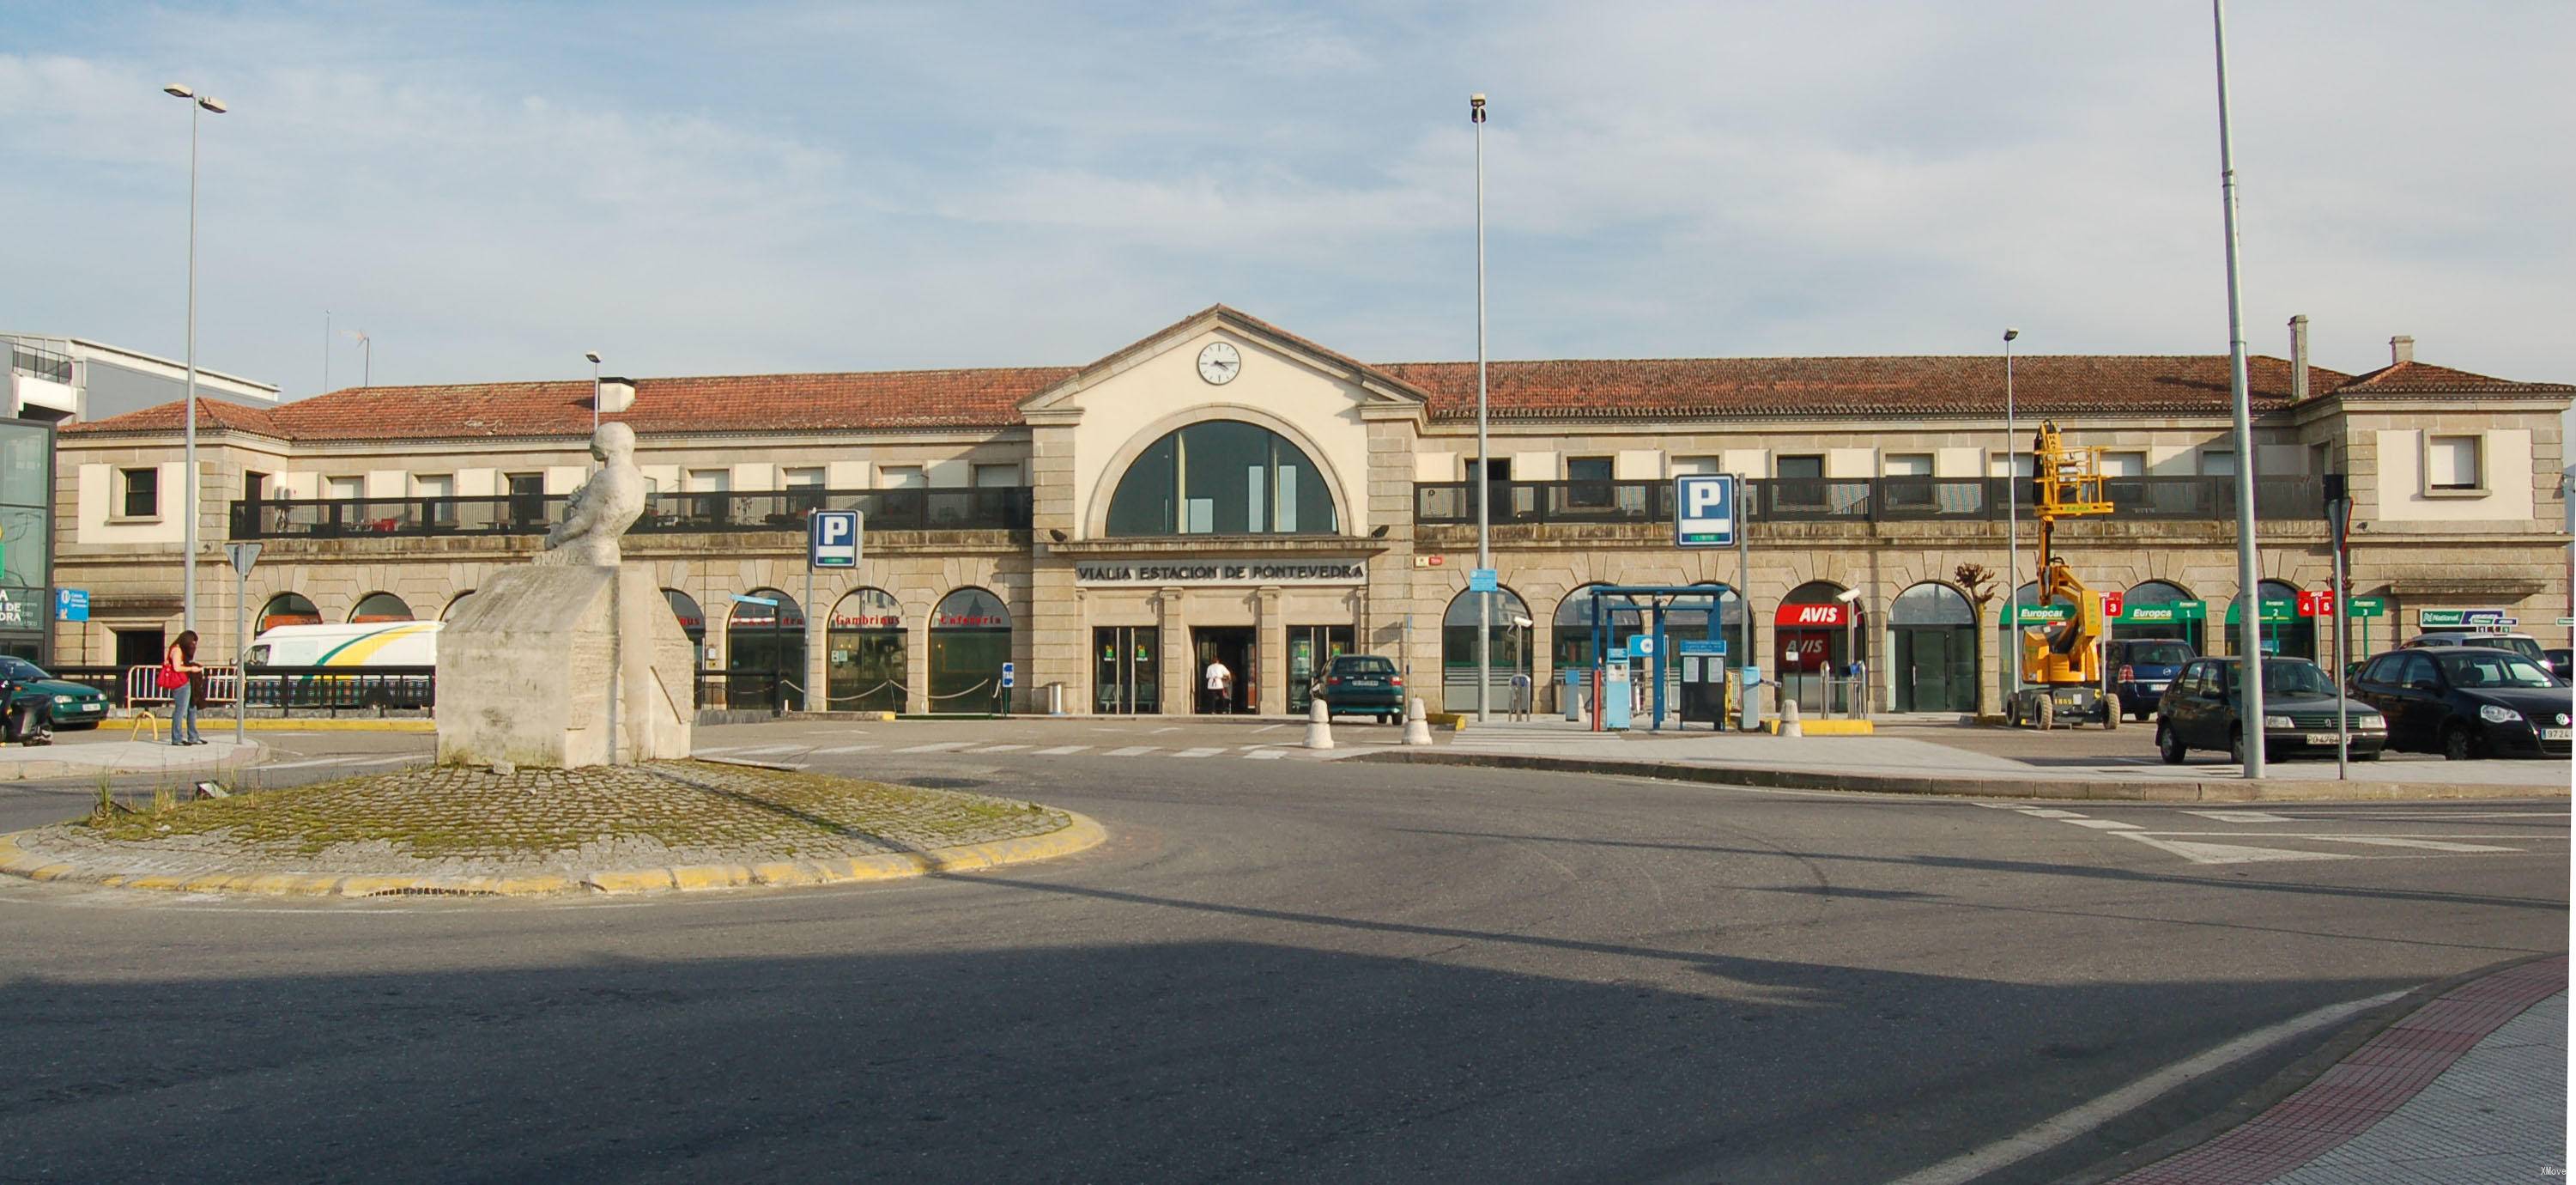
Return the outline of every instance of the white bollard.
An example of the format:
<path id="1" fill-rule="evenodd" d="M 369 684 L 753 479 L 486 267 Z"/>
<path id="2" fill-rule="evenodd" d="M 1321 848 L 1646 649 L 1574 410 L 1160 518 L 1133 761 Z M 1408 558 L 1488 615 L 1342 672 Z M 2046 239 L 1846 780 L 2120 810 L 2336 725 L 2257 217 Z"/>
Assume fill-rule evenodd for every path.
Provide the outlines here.
<path id="1" fill-rule="evenodd" d="M 1310 712 L 1304 740 L 1304 747 L 1312 749 L 1331 749 L 1335 747 L 1330 731 L 1326 701 L 1321 697 L 1315 697 L 1310 702 Z"/>
<path id="2" fill-rule="evenodd" d="M 1401 743 L 1408 746 L 1433 744 L 1428 724 L 1423 699 L 1414 696 L 1409 701 Z"/>
<path id="3" fill-rule="evenodd" d="M 1797 700 L 1784 697 L 1780 706 L 1779 721 L 1777 735 L 1781 737 L 1803 737 L 1803 729 L 1800 718 Z"/>

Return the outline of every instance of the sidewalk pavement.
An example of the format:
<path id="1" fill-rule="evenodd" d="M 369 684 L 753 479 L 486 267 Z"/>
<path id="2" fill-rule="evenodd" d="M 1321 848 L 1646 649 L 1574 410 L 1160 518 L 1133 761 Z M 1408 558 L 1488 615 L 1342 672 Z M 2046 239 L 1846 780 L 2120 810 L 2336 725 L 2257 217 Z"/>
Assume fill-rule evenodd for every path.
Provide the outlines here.
<path id="1" fill-rule="evenodd" d="M 2567 957 L 2562 954 L 2492 973 L 2446 993 L 2376 1035 L 2308 1084 L 2242 1125 L 2185 1152 L 2116 1179 L 2115 1185 L 2472 1185 L 2548 1181 L 2566 1176 L 2568 1053 Z"/>
<path id="2" fill-rule="evenodd" d="M 237 745 L 229 739 L 209 736 L 205 745 L 181 747 L 159 742 L 123 740 L 84 741 L 31 748 L 13 744 L 0 747 L 0 781 L 135 774 L 166 774 L 176 777 L 252 765 L 261 759 L 263 748 L 256 740 Z"/>

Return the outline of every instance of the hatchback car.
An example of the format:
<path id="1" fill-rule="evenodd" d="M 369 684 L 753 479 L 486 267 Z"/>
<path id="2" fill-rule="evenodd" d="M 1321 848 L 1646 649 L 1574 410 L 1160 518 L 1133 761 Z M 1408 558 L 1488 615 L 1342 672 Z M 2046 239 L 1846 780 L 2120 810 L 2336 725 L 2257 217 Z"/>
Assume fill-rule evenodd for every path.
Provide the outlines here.
<path id="1" fill-rule="evenodd" d="M 2571 688 L 2538 664 L 2514 652 L 2483 647 L 2412 647 L 2374 657 L 2354 682 L 2356 695 L 2388 717 L 2390 745 L 2403 750 L 2436 751 L 2455 761 L 2493 755 L 2569 755 L 2571 747 Z"/>
<path id="2" fill-rule="evenodd" d="M 49 710 L 54 727 L 61 729 L 94 729 L 107 717 L 108 700 L 104 693 L 92 687 L 56 679 L 35 664 L 16 657 L 0 656 L 0 679 L 11 687 L 10 704 L 14 707 L 22 703 L 43 702 Z"/>
<path id="3" fill-rule="evenodd" d="M 2405 648 L 2469 646 L 2504 650 L 2519 654 L 2534 663 L 2546 665 L 2544 652 L 2536 638 L 2527 634 L 2472 631 L 2438 631 L 2425 633 L 2405 643 Z"/>
<path id="4" fill-rule="evenodd" d="M 2196 655 L 2189 643 L 2168 639 L 2114 640 L 2104 647 L 2104 668 L 2108 675 L 2107 689 L 2118 698 L 2123 708 L 2132 718 L 2143 721 L 2153 717 L 2165 688 Z"/>
<path id="5" fill-rule="evenodd" d="M 1327 706 L 1328 715 L 1370 715 L 1389 723 L 1400 721 L 1405 709 L 1403 679 L 1392 660 L 1382 656 L 1345 654 L 1334 657 L 1315 687 L 1315 693 Z"/>
<path id="6" fill-rule="evenodd" d="M 2221 749 L 2240 765 L 2246 756 L 2241 718 L 2240 659 L 2199 657 L 2185 666 L 2158 703 L 2156 735 L 2160 757 L 2168 764 L 2181 764 L 2193 749 Z M 2323 671 L 2305 659 L 2273 658 L 2264 660 L 2263 742 L 2266 759 L 2302 753 L 2332 755 L 2338 743 L 2336 690 Z M 2387 725 L 2380 713 L 2357 699 L 2348 699 L 2348 752 L 2353 760 L 2377 760 L 2386 742 Z"/>

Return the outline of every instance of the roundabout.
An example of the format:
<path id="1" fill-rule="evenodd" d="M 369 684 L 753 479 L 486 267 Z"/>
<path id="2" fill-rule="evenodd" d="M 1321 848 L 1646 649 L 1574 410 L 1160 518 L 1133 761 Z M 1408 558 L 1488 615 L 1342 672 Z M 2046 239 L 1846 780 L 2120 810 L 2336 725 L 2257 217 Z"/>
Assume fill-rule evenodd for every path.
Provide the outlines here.
<path id="1" fill-rule="evenodd" d="M 86 818 L 0 836 L 0 871 L 32 879 L 135 889 L 304 896 L 514 896 L 835 884 L 1000 866 L 1078 852 L 1103 840 L 1102 828 L 1084 816 L 1023 801 L 829 775 L 703 760 L 577 769 L 503 769 L 445 765 L 144 809 L 104 802 Z"/>

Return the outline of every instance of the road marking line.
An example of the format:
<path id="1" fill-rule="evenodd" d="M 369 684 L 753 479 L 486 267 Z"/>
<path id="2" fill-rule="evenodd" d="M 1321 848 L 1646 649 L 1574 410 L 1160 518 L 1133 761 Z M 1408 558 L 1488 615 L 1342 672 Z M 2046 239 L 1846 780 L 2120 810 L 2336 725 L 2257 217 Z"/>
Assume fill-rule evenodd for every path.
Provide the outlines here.
<path id="1" fill-rule="evenodd" d="M 2182 813 L 2208 818 L 2218 822 L 2235 823 L 2255 823 L 2262 824 L 2291 822 L 2290 818 L 2269 812 L 2238 810 L 2187 810 Z"/>
<path id="2" fill-rule="evenodd" d="M 1957 1185 L 1983 1176 L 2060 1145 L 2127 1112 L 2186 1081 L 2222 1068 L 2265 1048 L 2336 1023 L 2406 995 L 2399 991 L 2324 1007 L 2256 1031 L 2166 1067 L 2107 1094 L 2060 1113 L 2014 1135 L 1900 1178 L 1892 1185 Z"/>
<path id="3" fill-rule="evenodd" d="M 2016 808 L 2019 812 L 2035 817 L 2057 819 L 2078 819 L 2087 817 L 2079 813 L 2049 808 L 2022 807 Z"/>
<path id="4" fill-rule="evenodd" d="M 1053 756 L 1068 755 L 1085 751 L 1093 747 L 1088 745 L 1073 744 L 1056 746 L 1038 750 L 1032 755 L 1041 756 Z"/>
<path id="5" fill-rule="evenodd" d="M 1265 732 L 1287 727 L 1285 723 L 1273 723 L 1275 724 L 1259 727 L 1253 730 L 1255 733 Z"/>
<path id="6" fill-rule="evenodd" d="M 2105 830 L 2131 830 L 2138 829 L 2139 825 L 2130 823 L 2104 819 L 2083 818 L 2063 820 L 2079 826 Z"/>
<path id="7" fill-rule="evenodd" d="M 1258 749 L 1245 754 L 1246 759 L 1264 760 L 1271 759 L 1282 759 L 1288 755 L 1288 749 Z"/>
<path id="8" fill-rule="evenodd" d="M 1030 745 L 1024 744 L 1000 744 L 964 750 L 965 753 L 980 754 L 989 754 L 1011 752 L 1027 749 Z"/>
<path id="9" fill-rule="evenodd" d="M 892 750 L 896 753 L 922 753 L 941 752 L 962 748 L 972 742 L 935 742 Z"/>
<path id="10" fill-rule="evenodd" d="M 697 748 L 692 750 L 692 756 L 706 756 L 726 754 L 736 751 L 742 746 L 716 746 L 718 747 Z"/>
<path id="11" fill-rule="evenodd" d="M 2303 819 L 2372 819 L 2441 821 L 2463 819 L 2517 818 L 2552 818 L 2567 819 L 2571 817 L 2568 812 L 2405 812 L 2365 811 L 2354 812 L 2328 811 L 2324 812 L 2301 812 L 2295 817 Z"/>
<path id="12" fill-rule="evenodd" d="M 2178 855 L 2196 864 L 2217 865 L 2272 861 L 2304 861 L 2354 859 L 2358 857 L 2347 853 L 2328 853 L 2161 839 L 2137 831 L 2115 831 L 2109 833 Z"/>
<path id="13" fill-rule="evenodd" d="M 804 751 L 808 747 L 800 744 L 779 744 L 737 749 L 732 752 L 737 756 L 755 756 Z"/>
<path id="14" fill-rule="evenodd" d="M 1128 746 L 1112 750 L 1104 755 L 1112 757 L 1133 757 L 1156 752 L 1158 747 L 1154 746 Z"/>
<path id="15" fill-rule="evenodd" d="M 2338 836 L 2333 841 L 2371 845 L 2422 849 L 2451 852 L 2474 853 L 2516 852 L 2523 850 L 2518 848 L 2460 843 L 2413 838 L 2380 836 Z"/>
<path id="16" fill-rule="evenodd" d="M 1180 726 L 1166 726 L 1157 728 L 1150 730 L 1154 734 L 1160 734 L 1179 730 Z"/>
<path id="17" fill-rule="evenodd" d="M 882 746 L 872 744 L 858 744 L 813 750 L 813 755 L 824 755 L 841 754 L 875 749 Z"/>
<path id="18" fill-rule="evenodd" d="M 1203 758 L 1217 755 L 1226 751 L 1223 747 L 1199 747 L 1178 751 L 1172 755 L 1179 758 Z"/>

